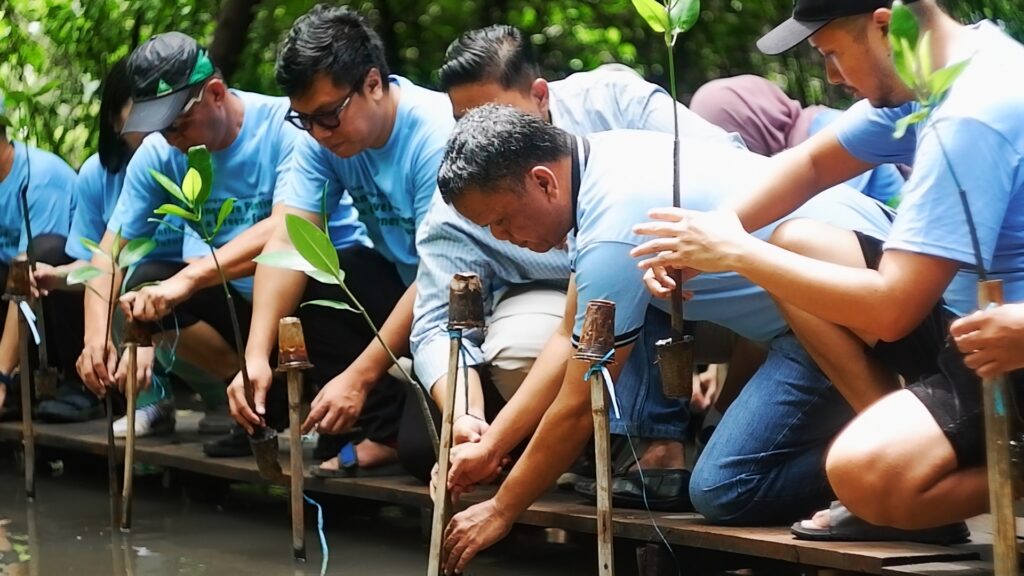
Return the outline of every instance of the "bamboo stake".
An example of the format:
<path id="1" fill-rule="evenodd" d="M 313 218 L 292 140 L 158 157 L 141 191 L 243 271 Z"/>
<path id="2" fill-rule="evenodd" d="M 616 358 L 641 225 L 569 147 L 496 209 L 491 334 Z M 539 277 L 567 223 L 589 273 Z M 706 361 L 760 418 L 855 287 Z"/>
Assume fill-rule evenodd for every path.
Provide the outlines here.
<path id="1" fill-rule="evenodd" d="M 443 573 L 443 546 L 444 532 L 452 513 L 452 505 L 447 482 L 450 466 L 450 454 L 452 446 L 454 417 L 458 381 L 459 361 L 463 329 L 482 328 L 484 324 L 481 283 L 478 277 L 471 273 L 454 274 L 450 285 L 448 330 L 450 338 L 450 350 L 441 428 L 438 456 L 438 472 L 433 497 L 434 506 L 432 520 L 428 572 L 428 576 L 438 576 Z M 463 382 L 467 390 L 467 402 L 464 408 L 468 413 L 468 382 Z M 434 427 L 431 419 L 426 425 Z"/>
<path id="2" fill-rule="evenodd" d="M 284 371 L 287 375 L 289 419 L 290 500 L 292 523 L 292 537 L 293 559 L 306 562 L 304 510 L 303 496 L 304 492 L 303 452 L 301 440 L 301 416 L 300 412 L 303 386 L 303 378 L 302 371 L 313 366 L 309 361 L 300 319 L 293 317 L 281 318 L 279 325 L 279 362 L 278 371 Z"/>
<path id="3" fill-rule="evenodd" d="M 1013 507 L 1013 478 L 1010 457 L 1010 419 L 1009 404 L 1013 402 L 1005 376 L 985 379 L 983 383 L 983 396 L 988 480 L 990 507 L 993 520 L 993 547 L 996 576 L 1018 576 L 1018 559 L 1015 518 Z M 979 310 L 1003 304 L 1003 286 L 1000 280 L 979 281 L 978 290 Z"/>
<path id="4" fill-rule="evenodd" d="M 137 375 L 137 352 L 138 344 L 131 342 L 126 342 L 125 346 L 128 357 L 128 380 L 126 388 L 127 405 L 126 412 L 126 438 L 124 452 L 124 471 L 122 491 L 120 529 L 125 532 L 131 530 L 133 487 L 133 478 L 132 469 L 134 464 L 135 442 L 135 422 Z"/>
<path id="5" fill-rule="evenodd" d="M 602 367 L 610 361 L 609 353 L 614 350 L 614 302 L 593 299 L 588 305 L 579 345 L 574 359 L 592 362 L 588 379 L 591 396 L 591 407 L 595 437 L 596 484 L 597 502 L 598 574 L 602 576 L 610 576 L 614 574 L 613 526 L 613 510 L 611 500 L 611 461 L 608 416 L 605 393 L 606 383 Z"/>
<path id="6" fill-rule="evenodd" d="M 19 315 L 19 352 L 22 422 L 22 440 L 24 460 L 24 475 L 26 495 L 30 501 L 35 498 L 35 442 L 31 408 L 30 345 L 29 337 L 31 333 L 28 321 L 21 309 L 30 299 L 30 263 L 25 260 L 16 260 L 11 263 L 6 290 L 3 299 L 14 304 L 15 309 L 14 313 Z"/>

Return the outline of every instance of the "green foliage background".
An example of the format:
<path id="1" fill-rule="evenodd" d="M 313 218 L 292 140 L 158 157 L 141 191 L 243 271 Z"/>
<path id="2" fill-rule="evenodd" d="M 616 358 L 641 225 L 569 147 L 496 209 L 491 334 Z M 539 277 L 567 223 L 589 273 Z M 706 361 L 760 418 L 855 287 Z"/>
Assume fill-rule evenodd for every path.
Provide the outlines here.
<path id="1" fill-rule="evenodd" d="M 8 113 L 15 125 L 13 136 L 59 154 L 76 167 L 95 149 L 99 81 L 114 62 L 151 34 L 176 28 L 209 44 L 216 33 L 218 15 L 231 0 L 0 0 L 0 89 L 7 93 Z M 393 71 L 432 86 L 446 47 L 461 31 L 500 22 L 514 24 L 526 31 L 537 48 L 547 77 L 552 79 L 612 61 L 631 65 L 651 80 L 664 85 L 668 79 L 661 36 L 650 32 L 628 0 L 355 0 L 350 3 L 370 18 L 385 41 Z M 806 103 L 847 104 L 845 93 L 825 83 L 820 58 L 805 46 L 784 57 L 764 57 L 753 44 L 764 31 L 790 14 L 793 0 L 703 0 L 700 22 L 676 44 L 681 100 L 709 79 L 741 73 L 763 74 Z M 229 79 L 237 88 L 279 94 L 272 75 L 277 42 L 296 18 L 315 4 L 315 0 L 248 0 L 255 13 L 237 70 Z M 944 5 L 957 17 L 968 22 L 987 17 L 1002 22 L 1015 37 L 1024 39 L 1024 7 L 1019 0 L 947 0 Z"/>

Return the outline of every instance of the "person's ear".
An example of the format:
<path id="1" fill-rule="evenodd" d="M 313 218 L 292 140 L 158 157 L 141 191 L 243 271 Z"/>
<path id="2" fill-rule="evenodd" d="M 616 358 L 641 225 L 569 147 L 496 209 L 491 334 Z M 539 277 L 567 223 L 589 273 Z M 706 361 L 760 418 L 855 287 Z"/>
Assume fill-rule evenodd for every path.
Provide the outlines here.
<path id="1" fill-rule="evenodd" d="M 214 78 L 209 80 L 205 88 L 206 94 L 212 97 L 212 101 L 220 105 L 226 98 L 228 91 L 227 86 L 223 80 L 218 78 Z"/>
<path id="2" fill-rule="evenodd" d="M 549 114 L 550 96 L 548 82 L 542 78 L 537 78 L 532 84 L 530 90 L 530 96 L 542 118 L 546 120 Z"/>
<path id="3" fill-rule="evenodd" d="M 549 201 L 557 198 L 559 194 L 559 185 L 556 177 L 552 170 L 548 167 L 543 165 L 534 166 L 530 171 L 530 175 L 533 180 L 542 193 Z"/>
<path id="4" fill-rule="evenodd" d="M 362 89 L 367 96 L 376 100 L 378 100 L 383 97 L 384 93 L 383 84 L 384 80 L 381 75 L 379 70 L 375 67 L 369 70 L 363 80 L 363 84 Z"/>

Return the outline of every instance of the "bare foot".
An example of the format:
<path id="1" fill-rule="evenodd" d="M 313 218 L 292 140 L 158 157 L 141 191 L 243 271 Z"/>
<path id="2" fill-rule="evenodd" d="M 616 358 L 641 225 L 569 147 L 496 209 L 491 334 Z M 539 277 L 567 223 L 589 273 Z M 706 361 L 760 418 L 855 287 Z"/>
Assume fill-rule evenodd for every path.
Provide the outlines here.
<path id="1" fill-rule="evenodd" d="M 370 469 L 397 462 L 397 450 L 389 446 L 369 440 L 364 440 L 355 445 L 356 458 L 360 468 Z M 320 464 L 321 468 L 325 470 L 337 470 L 341 467 L 337 457 L 333 457 Z"/>
<path id="2" fill-rule="evenodd" d="M 807 529 L 827 530 L 830 526 L 830 511 L 827 509 L 816 512 L 810 520 L 801 520 L 801 527 Z"/>
<path id="3" fill-rule="evenodd" d="M 681 442 L 670 440 L 651 440 L 646 450 L 640 457 L 639 464 L 644 469 L 680 469 L 685 467 L 685 453 L 684 448 Z M 637 466 L 635 462 L 629 470 L 636 470 Z"/>

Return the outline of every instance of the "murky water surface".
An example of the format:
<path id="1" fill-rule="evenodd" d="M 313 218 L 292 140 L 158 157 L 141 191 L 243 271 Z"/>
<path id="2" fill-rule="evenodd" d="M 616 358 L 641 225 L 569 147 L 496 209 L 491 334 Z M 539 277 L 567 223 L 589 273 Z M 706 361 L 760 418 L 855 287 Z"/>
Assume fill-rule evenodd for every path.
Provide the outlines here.
<path id="1" fill-rule="evenodd" d="M 28 503 L 15 465 L 8 459 L 0 461 L 0 575 L 113 575 L 122 576 L 191 575 L 320 575 L 322 555 L 314 526 L 307 533 L 308 563 L 297 564 L 291 560 L 290 527 L 286 500 L 235 488 L 218 504 L 200 502 L 184 497 L 180 486 L 163 487 L 159 476 L 138 479 L 132 533 L 125 535 L 111 531 L 105 477 L 101 467 L 67 468 L 61 476 L 41 475 L 37 482 L 37 499 Z M 327 575 L 423 575 L 426 571 L 428 542 L 421 536 L 419 515 L 413 510 L 336 499 L 326 506 L 329 561 Z M 524 530 L 476 561 L 468 574 L 487 575 L 535 574 L 564 576 L 593 573 L 596 556 L 589 536 L 574 544 L 547 544 L 538 530 Z"/>

